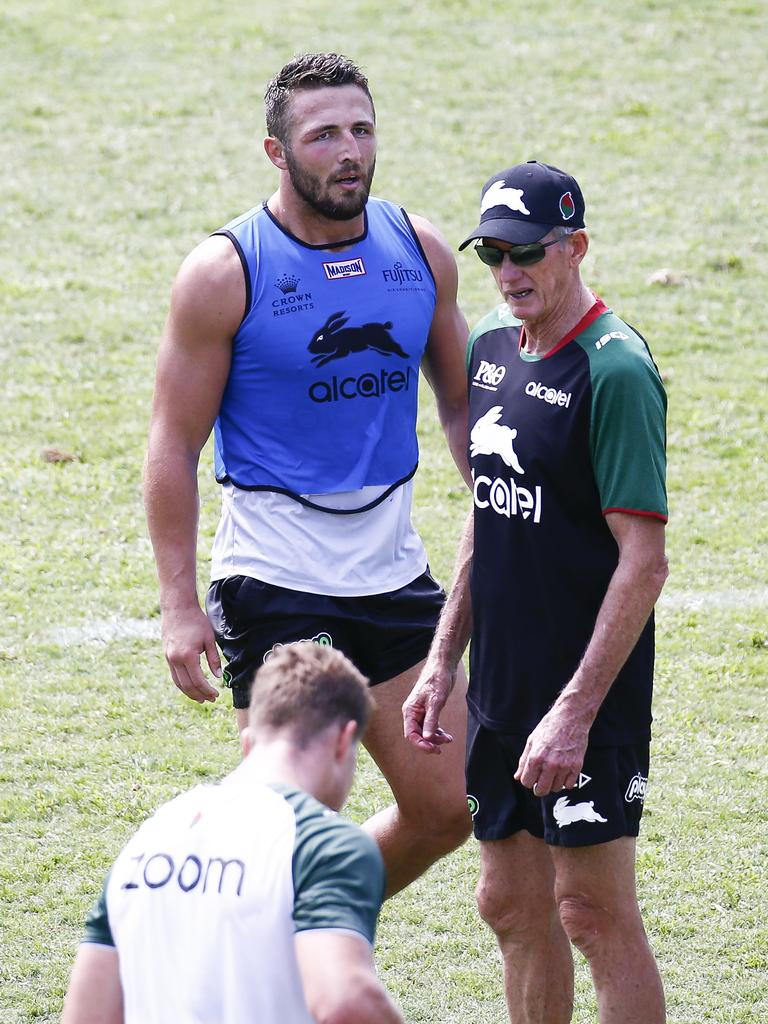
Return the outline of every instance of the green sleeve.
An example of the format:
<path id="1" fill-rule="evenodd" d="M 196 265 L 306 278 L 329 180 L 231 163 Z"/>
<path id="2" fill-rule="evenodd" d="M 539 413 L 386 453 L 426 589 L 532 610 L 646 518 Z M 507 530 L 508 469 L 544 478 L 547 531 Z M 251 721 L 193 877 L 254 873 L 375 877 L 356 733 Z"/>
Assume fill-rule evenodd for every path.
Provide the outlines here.
<path id="1" fill-rule="evenodd" d="M 100 895 L 93 904 L 86 918 L 83 942 L 111 946 L 115 945 L 108 918 L 106 894 L 109 877 L 108 875 Z"/>
<path id="2" fill-rule="evenodd" d="M 297 828 L 293 862 L 294 900 L 293 916 L 296 931 L 332 928 L 350 930 L 360 933 L 370 942 L 374 941 L 377 919 L 384 898 L 385 878 L 384 866 L 377 844 L 367 833 L 302 793 L 299 798 L 286 797 L 294 806 Z"/>
<path id="3" fill-rule="evenodd" d="M 666 490 L 666 395 L 657 369 L 643 340 L 617 319 L 621 335 L 599 348 L 592 343 L 588 348 L 592 386 L 592 400 L 590 434 L 593 464 L 603 512 L 622 511 L 653 516 L 665 520 L 668 512 Z"/>

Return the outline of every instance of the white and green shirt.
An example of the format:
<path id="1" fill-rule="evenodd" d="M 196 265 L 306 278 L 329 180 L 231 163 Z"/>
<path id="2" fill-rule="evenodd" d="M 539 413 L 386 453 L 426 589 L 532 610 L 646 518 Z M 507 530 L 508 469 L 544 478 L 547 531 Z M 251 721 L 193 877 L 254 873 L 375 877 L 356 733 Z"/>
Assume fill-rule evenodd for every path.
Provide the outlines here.
<path id="1" fill-rule="evenodd" d="M 377 845 L 367 834 L 307 794 L 287 786 L 261 784 L 247 760 L 220 784 L 198 786 L 162 806 L 139 830 L 122 850 L 88 919 L 84 941 L 117 947 L 126 1024 L 245 1024 L 310 1024 L 294 949 L 295 932 L 333 928 L 358 933 L 372 944 L 385 886 L 384 866 Z"/>

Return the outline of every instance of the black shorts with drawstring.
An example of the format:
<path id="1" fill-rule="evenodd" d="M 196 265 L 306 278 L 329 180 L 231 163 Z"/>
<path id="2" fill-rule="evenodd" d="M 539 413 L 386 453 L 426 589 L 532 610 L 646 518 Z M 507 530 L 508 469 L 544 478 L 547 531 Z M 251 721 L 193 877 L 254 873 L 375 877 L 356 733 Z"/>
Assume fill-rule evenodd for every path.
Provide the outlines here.
<path id="1" fill-rule="evenodd" d="M 206 598 L 206 609 L 219 646 L 228 662 L 224 675 L 224 684 L 232 688 L 234 708 L 248 708 L 253 675 L 275 650 L 291 642 L 312 642 L 340 649 L 374 685 L 390 679 L 413 667 L 426 657 L 445 597 L 444 592 L 428 571 L 402 588 L 388 593 L 355 597 L 337 597 L 300 592 L 272 585 L 250 577 L 239 575 L 212 582 Z"/>

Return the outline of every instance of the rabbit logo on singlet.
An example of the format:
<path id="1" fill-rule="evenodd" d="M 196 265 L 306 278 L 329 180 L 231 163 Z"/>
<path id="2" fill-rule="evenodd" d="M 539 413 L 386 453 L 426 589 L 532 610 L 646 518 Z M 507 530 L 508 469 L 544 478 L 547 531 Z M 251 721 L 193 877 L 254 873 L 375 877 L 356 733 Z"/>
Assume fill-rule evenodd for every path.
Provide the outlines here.
<path id="1" fill-rule="evenodd" d="M 316 332 L 308 346 L 310 352 L 315 353 L 311 360 L 318 368 L 333 360 L 370 349 L 386 356 L 395 355 L 407 359 L 408 355 L 391 335 L 392 322 L 378 323 L 374 322 L 352 327 L 345 327 L 349 319 L 343 312 L 331 313 L 324 325 Z"/>

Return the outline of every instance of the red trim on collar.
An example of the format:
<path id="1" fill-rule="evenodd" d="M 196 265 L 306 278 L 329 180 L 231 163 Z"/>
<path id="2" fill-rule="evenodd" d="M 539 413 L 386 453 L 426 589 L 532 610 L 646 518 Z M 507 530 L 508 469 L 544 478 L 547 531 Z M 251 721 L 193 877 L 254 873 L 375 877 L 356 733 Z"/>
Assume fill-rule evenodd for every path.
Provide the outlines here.
<path id="1" fill-rule="evenodd" d="M 582 332 L 601 315 L 609 310 L 601 298 L 595 295 L 595 302 L 577 324 L 549 351 L 540 358 L 547 359 L 551 357 L 564 347 Z M 523 349 L 525 342 L 525 325 L 523 324 L 520 334 L 519 343 L 519 350 Z"/>

